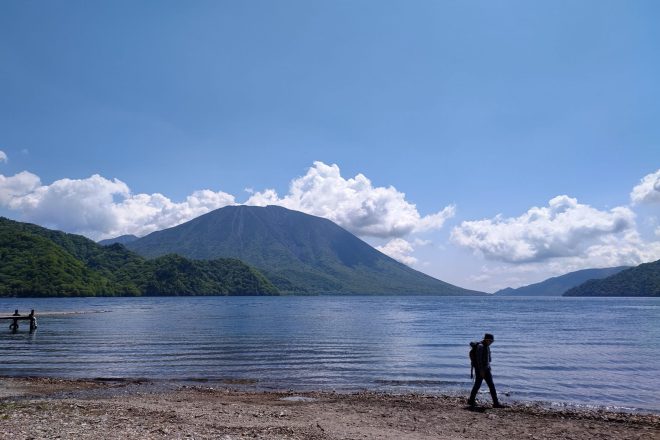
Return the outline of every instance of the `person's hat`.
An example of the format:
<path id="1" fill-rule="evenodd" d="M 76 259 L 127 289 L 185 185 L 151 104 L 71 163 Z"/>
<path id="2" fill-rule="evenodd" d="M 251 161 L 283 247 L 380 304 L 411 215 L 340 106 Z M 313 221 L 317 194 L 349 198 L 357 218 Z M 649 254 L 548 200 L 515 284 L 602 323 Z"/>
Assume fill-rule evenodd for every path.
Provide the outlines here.
<path id="1" fill-rule="evenodd" d="M 493 335 L 489 333 L 485 333 L 484 338 L 482 339 L 487 340 L 494 341 L 494 337 Z"/>

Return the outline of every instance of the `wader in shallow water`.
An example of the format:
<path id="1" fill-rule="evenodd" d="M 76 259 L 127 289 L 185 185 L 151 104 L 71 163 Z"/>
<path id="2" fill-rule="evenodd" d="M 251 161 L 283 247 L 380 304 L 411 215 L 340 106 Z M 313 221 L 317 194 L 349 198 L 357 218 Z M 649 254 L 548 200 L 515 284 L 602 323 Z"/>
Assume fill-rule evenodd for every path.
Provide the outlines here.
<path id="1" fill-rule="evenodd" d="M 489 388 L 493 403 L 493 408 L 499 408 L 503 407 L 498 400 L 497 394 L 491 372 L 490 363 L 491 359 L 489 346 L 495 340 L 492 334 L 486 333 L 482 341 L 478 343 L 472 343 L 476 345 L 473 366 L 476 372 L 475 382 L 468 400 L 468 404 L 471 406 L 476 406 L 476 396 L 484 380 L 485 380 Z"/>

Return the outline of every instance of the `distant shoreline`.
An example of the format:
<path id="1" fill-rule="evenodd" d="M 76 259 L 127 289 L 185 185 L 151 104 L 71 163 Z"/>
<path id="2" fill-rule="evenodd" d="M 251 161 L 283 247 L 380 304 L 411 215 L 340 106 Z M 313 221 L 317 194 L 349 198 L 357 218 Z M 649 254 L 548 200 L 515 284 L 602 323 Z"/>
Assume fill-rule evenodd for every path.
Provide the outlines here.
<path id="1" fill-rule="evenodd" d="M 183 385 L 171 383 L 159 386 L 147 381 L 71 380 L 48 378 L 0 378 L 0 430 L 18 437 L 79 439 L 90 438 L 118 439 L 123 438 L 150 438 L 157 439 L 184 438 L 209 439 L 214 438 L 307 439 L 312 440 L 348 438 L 474 439 L 484 432 L 492 439 L 537 438 L 556 440 L 568 438 L 616 438 L 621 440 L 649 438 L 660 431 L 660 414 L 634 414 L 584 409 L 553 409 L 535 405 L 515 404 L 505 409 L 492 409 L 489 403 L 473 411 L 466 407 L 464 398 L 411 394 L 307 392 L 250 392 L 207 384 Z"/>
<path id="2" fill-rule="evenodd" d="M 188 295 L 175 294 L 161 295 L 104 295 L 82 296 L 0 296 L 0 300 L 58 299 L 127 298 L 195 298 L 240 297 L 276 298 L 291 297 L 391 297 L 404 298 L 408 297 L 461 298 L 481 299 L 486 298 L 509 299 L 554 299 L 558 298 L 565 299 L 642 299 L 660 299 L 658 295 L 639 296 L 641 295 L 593 296 L 533 295 L 521 295 L 490 293 L 472 294 L 442 294 L 420 293 L 299 293 L 279 292 L 281 293 L 271 295 L 259 294 L 220 294 Z"/>
<path id="3" fill-rule="evenodd" d="M 0 296 L 0 299 L 47 299 L 56 298 L 60 299 L 93 298 L 174 298 L 178 297 L 187 298 L 194 298 L 198 297 L 202 298 L 227 297 L 331 297 L 440 297 L 463 298 L 472 298 L 495 297 L 494 293 L 462 294 L 445 294 L 423 293 L 308 293 L 304 292 L 300 293 L 280 292 L 277 294 L 225 294 L 221 293 L 217 294 L 183 294 L 133 295 L 129 294 L 123 295 L 104 295 L 82 296 Z M 496 297 L 505 298 L 504 294 Z"/>

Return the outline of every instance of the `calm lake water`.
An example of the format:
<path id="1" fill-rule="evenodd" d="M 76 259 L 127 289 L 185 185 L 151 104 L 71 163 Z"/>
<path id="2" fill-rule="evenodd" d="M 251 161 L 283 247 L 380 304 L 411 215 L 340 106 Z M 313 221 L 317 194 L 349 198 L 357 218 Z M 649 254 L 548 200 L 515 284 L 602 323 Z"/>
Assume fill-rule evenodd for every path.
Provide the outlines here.
<path id="1" fill-rule="evenodd" d="M 33 307 L 39 315 L 39 329 L 32 335 L 24 323 L 16 335 L 0 329 L 0 375 L 14 376 L 36 375 L 81 378 L 110 377 L 134 377 L 160 379 L 257 380 L 254 386 L 260 389 L 310 389 L 406 391 L 466 394 L 470 387 L 468 343 L 481 338 L 485 330 L 496 334 L 492 352 L 495 383 L 504 400 L 530 400 L 581 405 L 592 405 L 660 412 L 660 299 L 504 298 L 387 297 L 170 297 L 158 298 L 8 299 L 0 299 L 0 311 L 9 313 L 18 307 L 25 314 Z M 489 399 L 484 384 L 482 398 Z"/>

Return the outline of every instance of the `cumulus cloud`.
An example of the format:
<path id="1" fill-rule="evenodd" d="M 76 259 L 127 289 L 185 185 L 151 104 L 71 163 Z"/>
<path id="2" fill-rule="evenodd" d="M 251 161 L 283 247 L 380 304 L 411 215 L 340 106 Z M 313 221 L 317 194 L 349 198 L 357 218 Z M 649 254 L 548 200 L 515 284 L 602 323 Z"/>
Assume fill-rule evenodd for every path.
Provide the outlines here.
<path id="1" fill-rule="evenodd" d="M 5 206 L 17 210 L 27 197 L 41 185 L 39 177 L 26 171 L 24 171 L 13 176 L 7 177 L 0 174 L 0 206 Z"/>
<path id="2" fill-rule="evenodd" d="M 633 204 L 650 203 L 660 203 L 660 169 L 654 173 L 649 174 L 642 178 L 639 184 L 633 188 L 630 197 Z"/>
<path id="3" fill-rule="evenodd" d="M 469 278 L 473 288 L 485 290 L 494 290 L 504 287 L 517 287 L 541 281 L 548 278 L 583 269 L 604 267 L 631 266 L 660 259 L 660 228 L 655 217 L 642 217 L 643 234 L 636 226 L 634 209 L 636 205 L 660 203 L 660 170 L 643 177 L 630 193 L 631 207 L 619 207 L 609 210 L 598 210 L 566 196 L 553 198 L 546 207 L 532 208 L 518 217 L 508 218 L 497 216 L 491 219 L 463 222 L 451 232 L 451 241 L 472 250 L 488 259 L 478 273 Z"/>
<path id="4" fill-rule="evenodd" d="M 489 259 L 513 263 L 532 262 L 564 257 L 578 257 L 583 255 L 620 253 L 630 251 L 628 247 L 616 250 L 616 247 L 631 240 L 630 233 L 635 233 L 635 215 L 628 207 L 617 207 L 608 211 L 601 211 L 584 204 L 580 204 L 576 199 L 563 195 L 551 199 L 547 207 L 533 207 L 519 217 L 505 218 L 498 216 L 492 219 L 473 221 L 465 221 L 453 229 L 451 236 L 453 242 L 479 252 Z"/>
<path id="5" fill-rule="evenodd" d="M 414 250 L 413 244 L 401 238 L 396 238 L 381 246 L 376 246 L 376 249 L 396 260 L 407 265 L 412 265 L 418 262 L 416 258 L 410 255 Z"/>
<path id="6" fill-rule="evenodd" d="M 6 162 L 8 161 L 8 157 L 7 157 L 6 153 L 1 150 L 0 151 L 0 162 Z"/>
<path id="7" fill-rule="evenodd" d="M 20 219 L 56 229 L 82 234 L 94 239 L 113 237 L 125 234 L 143 235 L 180 224 L 215 209 L 237 203 L 233 195 L 220 191 L 203 190 L 194 192 L 181 202 L 174 202 L 161 193 L 148 194 L 134 193 L 126 183 L 118 179 L 109 179 L 97 174 L 81 179 L 64 178 L 46 185 L 42 183 L 37 175 L 25 171 L 12 176 L 0 176 L 0 206 L 19 212 Z M 405 194 L 392 187 L 377 187 L 361 173 L 350 179 L 342 177 L 338 166 L 315 162 L 305 175 L 292 181 L 288 193 L 281 198 L 272 188 L 257 192 L 246 187 L 249 197 L 245 204 L 255 206 L 278 205 L 329 219 L 357 235 L 392 240 L 380 250 L 407 264 L 418 262 L 411 254 L 414 247 L 429 244 L 413 236 L 410 242 L 401 239 L 409 234 L 440 228 L 455 212 L 454 206 L 448 206 L 438 212 L 422 217 L 414 204 L 406 200 Z"/>
<path id="8" fill-rule="evenodd" d="M 617 236 L 611 236 L 595 244 L 586 247 L 580 255 L 569 256 L 537 261 L 518 263 L 512 263 L 501 261 L 490 261 L 480 268 L 480 272 L 469 278 L 473 288 L 491 291 L 506 287 L 518 287 L 542 281 L 549 278 L 584 269 L 624 266 L 635 266 L 643 263 L 660 259 L 660 241 L 644 241 L 636 230 L 630 230 Z"/>
<path id="9" fill-rule="evenodd" d="M 407 234 L 441 228 L 446 220 L 454 216 L 456 207 L 451 205 L 434 214 L 421 216 L 414 204 L 407 201 L 404 194 L 392 186 L 386 187 L 375 187 L 369 179 L 362 174 L 347 179 L 341 176 L 339 167 L 335 164 L 331 165 L 316 161 L 304 176 L 294 179 L 291 183 L 288 194 L 280 198 L 275 190 L 269 189 L 254 193 L 245 204 L 254 206 L 277 205 L 329 219 L 357 235 L 385 238 L 403 237 Z"/>
<path id="10" fill-rule="evenodd" d="M 49 185 L 42 185 L 38 177 L 28 172 L 23 172 L 13 176 L 7 177 L 0 175 L 0 205 L 20 212 L 23 219 L 49 227 L 83 234 L 96 239 L 111 237 L 126 234 L 142 235 L 182 223 L 212 210 L 235 203 L 234 197 L 226 193 L 207 190 L 195 191 L 182 202 L 176 203 L 161 194 L 133 194 L 127 184 L 117 179 L 110 180 L 99 175 L 94 175 L 85 179 L 64 179 L 58 180 Z"/>

